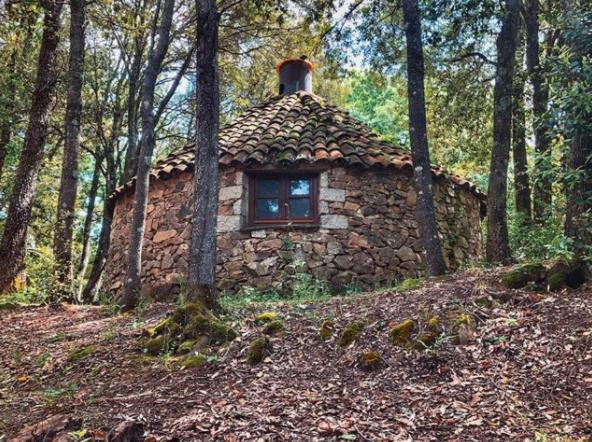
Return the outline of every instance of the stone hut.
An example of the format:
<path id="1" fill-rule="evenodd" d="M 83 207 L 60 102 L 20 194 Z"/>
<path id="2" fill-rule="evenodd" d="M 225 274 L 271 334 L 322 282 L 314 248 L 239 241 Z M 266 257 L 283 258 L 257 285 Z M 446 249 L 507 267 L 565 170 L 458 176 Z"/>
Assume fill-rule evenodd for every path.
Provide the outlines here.
<path id="1" fill-rule="evenodd" d="M 413 186 L 411 157 L 407 151 L 381 139 L 360 122 L 312 93 L 312 66 L 306 59 L 290 59 L 276 66 L 280 76 L 280 94 L 261 105 L 252 108 L 220 131 L 217 285 L 220 290 L 235 292 L 244 286 L 283 289 L 303 272 L 326 282 L 336 291 L 353 284 L 364 287 L 387 284 L 399 279 L 421 275 L 423 267 L 415 210 L 417 196 Z M 143 285 L 146 292 L 158 299 L 177 292 L 186 277 L 193 188 L 194 145 L 189 145 L 158 163 L 152 171 L 143 254 Z M 484 195 L 472 184 L 433 165 L 434 188 L 438 224 L 447 266 L 452 269 L 469 260 L 482 257 L 482 242 L 480 225 Z M 110 289 L 116 293 L 122 288 L 132 209 L 133 182 L 117 190 L 111 245 L 106 268 Z"/>

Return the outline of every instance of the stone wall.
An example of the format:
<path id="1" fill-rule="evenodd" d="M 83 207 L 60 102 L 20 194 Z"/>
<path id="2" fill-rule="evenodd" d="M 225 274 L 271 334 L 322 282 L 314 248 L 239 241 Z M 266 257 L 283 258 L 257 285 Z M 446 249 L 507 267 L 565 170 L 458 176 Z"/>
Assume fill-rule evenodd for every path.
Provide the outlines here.
<path id="1" fill-rule="evenodd" d="M 326 281 L 336 290 L 351 284 L 370 286 L 386 284 L 398 279 L 420 275 L 422 271 L 421 249 L 414 212 L 416 196 L 410 175 L 394 170 L 361 170 L 350 168 L 333 168 L 321 173 L 319 197 L 320 225 L 315 227 L 251 229 L 245 228 L 247 191 L 245 173 L 233 168 L 223 168 L 220 177 L 220 199 L 218 221 L 218 285 L 221 290 L 236 291 L 243 286 L 286 288 L 296 273 L 306 272 Z M 158 298 L 177 288 L 185 280 L 191 215 L 192 173 L 184 172 L 170 179 L 156 181 L 151 186 L 143 259 L 144 288 Z M 480 203 L 475 195 L 454 185 L 447 180 L 439 179 L 435 182 L 437 216 L 447 264 L 452 270 L 468 259 L 481 257 Z M 122 288 L 133 196 L 129 193 L 120 196 L 116 207 L 110 252 L 107 267 L 110 289 L 116 292 Z"/>

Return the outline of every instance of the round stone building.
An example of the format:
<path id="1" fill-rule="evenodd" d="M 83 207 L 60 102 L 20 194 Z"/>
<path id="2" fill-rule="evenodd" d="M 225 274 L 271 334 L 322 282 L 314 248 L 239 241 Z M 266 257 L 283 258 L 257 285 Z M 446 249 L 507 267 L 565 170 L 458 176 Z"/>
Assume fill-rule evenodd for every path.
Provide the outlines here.
<path id="1" fill-rule="evenodd" d="M 248 111 L 220 131 L 217 284 L 219 289 L 234 292 L 245 286 L 284 289 L 302 272 L 325 281 L 336 291 L 353 284 L 364 287 L 388 284 L 403 278 L 422 275 L 422 251 L 415 214 L 416 198 L 411 157 L 405 150 L 381 139 L 362 123 L 312 93 L 312 65 L 305 59 L 286 60 L 277 67 L 280 77 L 280 95 Z M 193 195 L 194 145 L 189 145 L 156 164 L 152 172 L 142 261 L 143 286 L 146 293 L 160 300 L 179 291 L 186 277 Z M 472 184 L 433 165 L 434 190 L 437 219 L 446 264 L 452 270 L 468 259 L 482 257 L 482 242 L 480 226 L 484 195 Z M 106 269 L 110 289 L 116 293 L 122 289 L 133 201 L 132 183 L 117 191 L 110 249 Z"/>

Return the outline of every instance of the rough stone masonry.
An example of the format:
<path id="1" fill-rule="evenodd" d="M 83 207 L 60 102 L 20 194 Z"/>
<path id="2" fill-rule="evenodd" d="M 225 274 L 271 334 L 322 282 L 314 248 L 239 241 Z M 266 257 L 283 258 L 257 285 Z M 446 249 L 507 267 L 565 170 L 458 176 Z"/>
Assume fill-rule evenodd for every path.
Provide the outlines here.
<path id="1" fill-rule="evenodd" d="M 221 291 L 238 292 L 242 286 L 288 290 L 297 274 L 306 273 L 327 282 L 334 291 L 342 290 L 350 285 L 369 287 L 384 285 L 403 278 L 421 275 L 423 268 L 417 222 L 415 218 L 416 195 L 410 173 L 402 170 L 332 167 L 320 173 L 319 206 L 321 224 L 310 227 L 292 227 L 256 229 L 246 228 L 247 189 L 245 171 L 236 167 L 222 166 L 220 173 L 217 284 Z M 164 299 L 177 293 L 184 283 L 188 267 L 187 256 L 190 231 L 193 176 L 189 170 L 171 175 L 168 179 L 153 180 L 151 184 L 143 254 L 143 291 L 156 299 Z M 442 177 L 435 177 L 434 186 L 438 224 L 447 266 L 452 270 L 469 259 L 481 257 L 480 196 Z M 106 269 L 110 290 L 116 293 L 122 289 L 132 209 L 132 193 L 128 191 L 118 196 L 112 234 L 112 243 Z"/>

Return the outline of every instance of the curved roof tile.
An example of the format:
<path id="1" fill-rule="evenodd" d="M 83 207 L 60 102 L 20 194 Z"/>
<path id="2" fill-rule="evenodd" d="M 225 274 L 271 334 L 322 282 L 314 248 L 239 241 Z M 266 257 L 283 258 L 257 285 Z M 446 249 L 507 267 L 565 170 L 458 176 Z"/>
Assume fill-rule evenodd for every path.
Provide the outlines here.
<path id="1" fill-rule="evenodd" d="M 361 167 L 391 167 L 412 170 L 412 159 L 407 150 L 383 140 L 369 128 L 342 110 L 327 103 L 316 95 L 300 91 L 289 95 L 276 96 L 267 102 L 252 108 L 229 124 L 221 128 L 219 138 L 220 163 L 224 165 L 283 164 L 324 161 Z M 155 164 L 151 176 L 163 178 L 177 171 L 187 170 L 193 167 L 194 145 L 190 144 Z M 473 184 L 456 175 L 450 175 L 439 166 L 432 166 L 432 173 L 436 176 L 446 176 L 457 185 L 483 197 L 483 193 Z M 116 190 L 116 195 L 135 184 L 133 180 Z"/>

